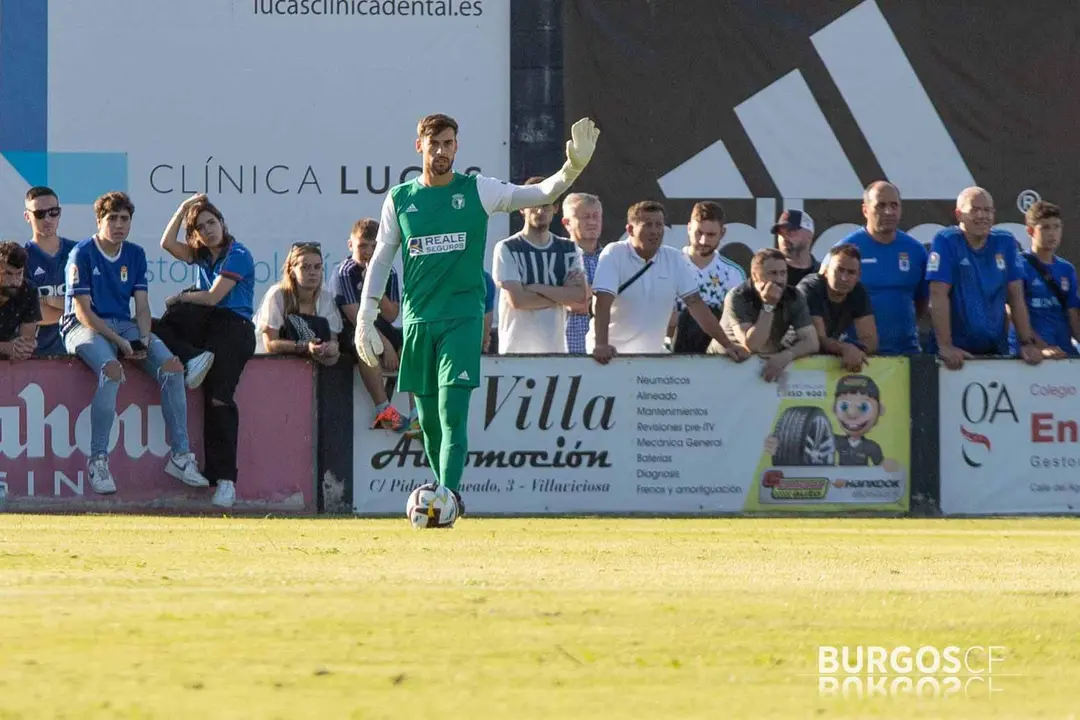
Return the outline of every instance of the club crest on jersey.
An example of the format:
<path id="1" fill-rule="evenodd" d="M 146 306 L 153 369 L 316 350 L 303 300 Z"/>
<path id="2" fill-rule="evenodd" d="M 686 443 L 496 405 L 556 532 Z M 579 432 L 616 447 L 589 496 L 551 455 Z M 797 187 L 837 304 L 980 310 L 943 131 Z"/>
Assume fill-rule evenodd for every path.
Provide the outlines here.
<path id="1" fill-rule="evenodd" d="M 121 282 L 127 282 L 128 278 L 128 269 L 126 265 L 120 267 L 120 278 Z"/>
<path id="2" fill-rule="evenodd" d="M 464 208 L 465 204 L 465 199 L 463 194 L 454 194 L 451 201 L 452 207 L 456 210 L 460 210 Z"/>
<path id="3" fill-rule="evenodd" d="M 1000 270 L 1005 270 L 1006 266 L 1005 260 L 1003 254 L 999 253 L 995 255 L 996 266 Z"/>
<path id="4" fill-rule="evenodd" d="M 910 262 L 908 253 L 904 252 L 900 252 L 898 256 L 899 264 L 899 270 L 903 272 L 908 272 L 910 269 Z"/>
<path id="5" fill-rule="evenodd" d="M 414 257 L 424 255 L 463 251 L 466 246 L 466 232 L 452 233 L 414 237 L 410 238 L 407 245 L 410 256 Z"/>

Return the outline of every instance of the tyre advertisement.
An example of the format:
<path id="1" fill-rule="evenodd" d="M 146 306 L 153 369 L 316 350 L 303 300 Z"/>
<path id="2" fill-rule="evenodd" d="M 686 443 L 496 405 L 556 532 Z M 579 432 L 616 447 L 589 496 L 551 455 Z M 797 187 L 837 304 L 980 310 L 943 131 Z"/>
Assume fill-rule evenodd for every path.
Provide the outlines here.
<path id="1" fill-rule="evenodd" d="M 762 358 L 753 358 L 739 365 L 717 356 L 621 357 L 604 367 L 587 357 L 484 357 L 481 384 L 472 396 L 468 456 L 461 491 L 472 515 L 616 514 L 735 514 L 747 511 L 902 511 L 908 509 L 909 432 L 908 367 L 905 359 L 875 358 L 864 374 L 844 373 L 835 358 L 809 358 L 793 363 L 781 384 L 761 381 Z M 369 397 L 357 378 L 354 384 L 354 511 L 361 515 L 400 515 L 410 491 L 432 479 L 421 440 L 387 430 L 369 430 L 373 414 Z M 394 400 L 407 413 L 405 397 Z"/>
<path id="2" fill-rule="evenodd" d="M 1080 360 L 1047 361 L 1033 368 L 1013 359 L 968 361 L 960 371 L 939 370 L 941 486 L 940 507 L 945 515 L 1080 514 L 1080 382 Z"/>
<path id="3" fill-rule="evenodd" d="M 746 510 L 838 510 L 848 508 L 907 511 L 910 497 L 909 370 L 906 359 L 874 358 L 861 374 L 845 372 L 834 360 L 820 357 L 800 361 L 777 386 L 779 401 L 770 435 L 764 439 L 763 452 L 754 477 L 755 486 L 748 497 Z"/>

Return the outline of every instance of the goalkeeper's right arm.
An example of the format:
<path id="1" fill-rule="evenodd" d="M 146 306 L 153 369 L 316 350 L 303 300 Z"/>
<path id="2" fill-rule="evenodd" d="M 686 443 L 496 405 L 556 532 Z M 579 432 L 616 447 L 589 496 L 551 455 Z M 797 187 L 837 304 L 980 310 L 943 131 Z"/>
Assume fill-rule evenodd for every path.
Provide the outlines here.
<path id="1" fill-rule="evenodd" d="M 388 194 L 383 204 L 376 242 L 376 248 L 367 268 L 358 310 L 354 344 L 360 358 L 368 365 L 373 367 L 379 364 L 379 356 L 383 350 L 383 344 L 374 323 L 379 314 L 381 297 L 383 297 L 392 266 L 400 245 L 400 230 L 393 203 L 392 197 Z"/>

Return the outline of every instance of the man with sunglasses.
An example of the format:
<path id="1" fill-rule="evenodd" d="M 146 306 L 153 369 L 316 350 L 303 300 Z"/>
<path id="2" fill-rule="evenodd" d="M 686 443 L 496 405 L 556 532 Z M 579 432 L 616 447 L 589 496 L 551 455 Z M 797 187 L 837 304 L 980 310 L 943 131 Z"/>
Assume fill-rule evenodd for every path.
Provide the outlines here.
<path id="1" fill-rule="evenodd" d="M 365 277 L 355 338 L 357 353 L 368 366 L 376 366 L 384 346 L 375 323 L 395 255 L 401 252 L 403 273 L 403 344 L 397 390 L 414 393 L 427 458 L 434 472 L 436 483 L 454 494 L 460 515 L 465 511 L 458 492 L 468 453 L 467 429 L 471 391 L 479 386 L 486 289 L 484 270 L 489 215 L 551 204 L 577 179 L 593 156 L 599 131 L 587 117 L 574 124 L 566 148 L 567 160 L 558 172 L 534 185 L 518 186 L 487 177 L 453 172 L 453 165 L 458 147 L 458 124 L 453 118 L 437 113 L 423 118 L 417 125 L 416 151 L 422 155 L 422 175 L 392 188 L 384 201 L 375 252 Z"/>
<path id="2" fill-rule="evenodd" d="M 56 194 L 50 187 L 38 186 L 32 188 L 26 193 L 24 217 L 32 229 L 33 238 L 24 245 L 27 252 L 26 278 L 38 291 L 41 316 L 34 355 L 39 357 L 67 356 L 60 330 L 60 321 L 64 308 L 66 283 L 64 269 L 70 254 L 77 242 L 57 235 L 62 209 Z"/>

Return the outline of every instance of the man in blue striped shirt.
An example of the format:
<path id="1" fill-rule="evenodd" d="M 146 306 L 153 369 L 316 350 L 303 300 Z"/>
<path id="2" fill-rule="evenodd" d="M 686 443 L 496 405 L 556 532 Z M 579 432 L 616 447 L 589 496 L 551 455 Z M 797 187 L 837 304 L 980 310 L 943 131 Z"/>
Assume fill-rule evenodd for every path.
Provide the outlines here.
<path id="1" fill-rule="evenodd" d="M 566 337 L 568 352 L 572 354 L 586 354 L 585 337 L 589 329 L 589 317 L 588 310 L 592 284 L 601 250 L 599 240 L 602 229 L 602 206 L 599 198 L 595 195 L 584 193 L 570 193 L 564 200 L 562 206 L 563 217 L 562 222 L 570 237 L 580 249 L 583 261 L 587 289 L 585 302 L 580 306 L 571 308 L 566 322 Z"/>
<path id="2" fill-rule="evenodd" d="M 346 324 L 340 336 L 343 350 L 356 360 L 361 379 L 370 395 L 375 408 L 375 417 L 371 429 L 386 429 L 402 432 L 410 429 L 410 420 L 419 427 L 414 408 L 407 419 L 389 402 L 382 372 L 397 372 L 402 338 L 401 330 L 393 325 L 400 311 L 400 287 L 397 274 L 391 269 L 383 297 L 380 301 L 380 313 L 374 324 L 382 337 L 384 350 L 381 365 L 372 367 L 358 360 L 353 342 L 357 312 L 359 308 L 359 295 L 362 289 L 367 267 L 375 248 L 379 222 L 368 217 L 355 222 L 348 243 L 350 255 L 333 269 L 329 283 L 329 288 Z"/>

